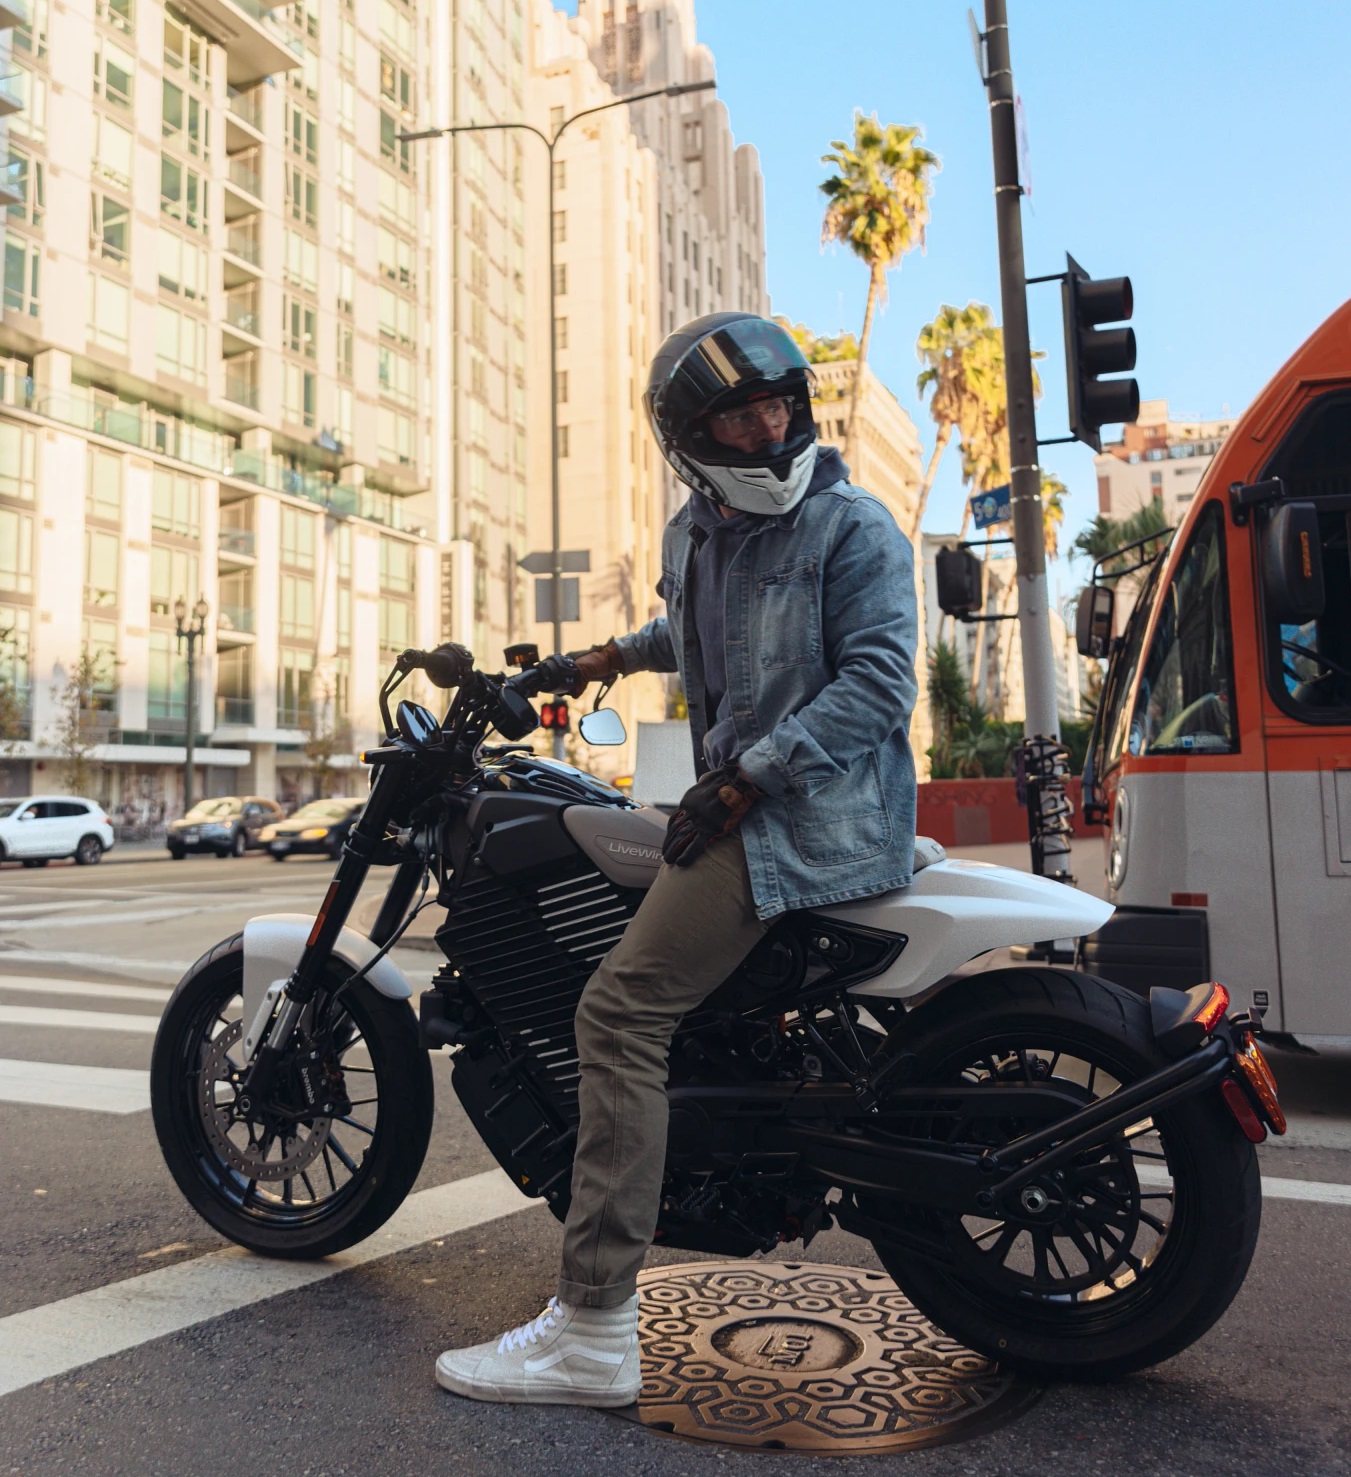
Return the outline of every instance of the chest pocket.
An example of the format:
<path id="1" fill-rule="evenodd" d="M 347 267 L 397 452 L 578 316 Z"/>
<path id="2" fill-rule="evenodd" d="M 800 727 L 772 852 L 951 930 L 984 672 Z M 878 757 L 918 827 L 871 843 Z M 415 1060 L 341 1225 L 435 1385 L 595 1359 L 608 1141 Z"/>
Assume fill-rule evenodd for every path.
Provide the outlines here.
<path id="1" fill-rule="evenodd" d="M 818 660 L 822 651 L 821 606 L 817 559 L 812 558 L 780 566 L 758 576 L 755 588 L 755 613 L 759 631 L 755 645 L 762 668 L 771 669 L 807 664 Z"/>

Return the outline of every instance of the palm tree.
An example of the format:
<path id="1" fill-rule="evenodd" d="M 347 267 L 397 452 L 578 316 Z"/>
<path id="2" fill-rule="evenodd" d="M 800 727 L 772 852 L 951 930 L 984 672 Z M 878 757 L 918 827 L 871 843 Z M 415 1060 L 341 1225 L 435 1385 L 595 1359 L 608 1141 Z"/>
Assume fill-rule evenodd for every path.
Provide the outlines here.
<path id="1" fill-rule="evenodd" d="M 819 186 L 828 199 L 823 225 L 822 241 L 846 244 L 869 268 L 869 284 L 845 439 L 846 457 L 852 448 L 855 420 L 875 308 L 886 296 L 886 273 L 917 245 L 923 248 L 933 173 L 941 167 L 937 156 L 917 143 L 922 134 L 919 126 L 881 125 L 875 114 L 868 118 L 856 110 L 853 145 L 837 139 L 822 160 L 837 170 Z"/>
<path id="2" fill-rule="evenodd" d="M 937 426 L 935 443 L 917 497 L 915 514 L 910 534 L 912 541 L 917 541 L 938 465 L 952 434 L 969 417 L 968 404 L 978 395 L 978 385 L 972 382 L 968 354 L 983 334 L 994 328 L 991 308 L 971 300 L 963 310 L 944 303 L 933 321 L 923 326 L 915 348 L 925 367 L 917 377 L 917 389 L 921 400 L 931 388 L 930 414 Z"/>

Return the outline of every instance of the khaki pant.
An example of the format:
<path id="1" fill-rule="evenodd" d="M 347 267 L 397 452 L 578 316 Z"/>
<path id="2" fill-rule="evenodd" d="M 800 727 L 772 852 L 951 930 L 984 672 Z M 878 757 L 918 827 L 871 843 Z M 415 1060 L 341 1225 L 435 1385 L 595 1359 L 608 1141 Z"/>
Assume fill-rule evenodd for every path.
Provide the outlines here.
<path id="1" fill-rule="evenodd" d="M 579 1092 L 580 1119 L 558 1297 L 573 1306 L 613 1307 L 631 1297 L 656 1224 L 664 1167 L 669 1113 L 666 1092 L 669 1042 L 680 1019 L 716 989 L 765 933 L 767 925 L 756 916 L 742 843 L 733 835 L 716 841 L 686 868 L 664 866 L 622 938 L 602 962 L 580 998 L 576 1019 L 581 1076 Z"/>

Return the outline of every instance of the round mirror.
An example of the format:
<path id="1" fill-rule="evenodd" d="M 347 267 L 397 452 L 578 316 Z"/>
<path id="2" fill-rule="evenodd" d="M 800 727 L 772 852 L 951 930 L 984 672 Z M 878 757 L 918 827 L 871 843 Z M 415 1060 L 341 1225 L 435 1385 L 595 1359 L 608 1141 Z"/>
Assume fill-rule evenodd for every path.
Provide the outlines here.
<path id="1" fill-rule="evenodd" d="M 418 704 L 405 700 L 399 703 L 396 714 L 396 726 L 401 737 L 408 742 L 422 747 L 440 735 L 440 726 L 436 716 L 428 709 Z"/>
<path id="2" fill-rule="evenodd" d="M 579 732 L 584 741 L 591 745 L 610 746 L 622 744 L 627 738 L 624 722 L 614 709 L 603 708 L 584 715 L 579 722 Z"/>

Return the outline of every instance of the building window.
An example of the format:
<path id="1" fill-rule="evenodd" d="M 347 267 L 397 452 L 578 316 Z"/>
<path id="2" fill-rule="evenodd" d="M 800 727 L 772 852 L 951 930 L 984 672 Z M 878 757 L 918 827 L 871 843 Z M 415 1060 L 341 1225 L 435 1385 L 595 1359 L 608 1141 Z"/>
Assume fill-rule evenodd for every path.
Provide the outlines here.
<path id="1" fill-rule="evenodd" d="M 565 296 L 567 292 L 567 264 L 556 264 L 554 268 L 554 290 L 555 296 Z"/>
<path id="2" fill-rule="evenodd" d="M 90 305 L 88 331 L 90 339 L 98 345 L 123 353 L 127 352 L 129 332 L 129 291 L 126 285 L 96 273 L 90 273 Z"/>
<path id="3" fill-rule="evenodd" d="M 566 211 L 554 211 L 552 220 L 553 238 L 555 244 L 564 244 L 567 238 L 566 227 Z"/>
<path id="4" fill-rule="evenodd" d="M 348 324 L 337 324 L 336 336 L 335 371 L 340 378 L 350 380 L 353 375 L 354 330 Z"/>
<path id="5" fill-rule="evenodd" d="M 383 286 L 378 289 L 378 325 L 381 336 L 394 339 L 403 344 L 412 344 L 414 340 L 414 303 Z"/>
<path id="6" fill-rule="evenodd" d="M 386 653 L 400 651 L 409 648 L 413 643 L 413 606 L 409 601 L 381 595 L 378 604 L 378 632 L 381 651 Z"/>
<path id="7" fill-rule="evenodd" d="M 290 150 L 297 157 L 310 164 L 318 164 L 318 141 L 319 127 L 317 118 L 294 103 L 287 102 L 287 134 Z"/>
<path id="8" fill-rule="evenodd" d="M 120 543 L 116 534 L 86 527 L 84 538 L 84 579 L 83 600 L 86 607 L 116 607 L 118 603 L 120 553 Z"/>
<path id="9" fill-rule="evenodd" d="M 157 306 L 156 337 L 156 360 L 159 370 L 195 384 L 204 384 L 206 379 L 206 349 L 207 325 L 193 316 L 161 303 Z"/>
<path id="10" fill-rule="evenodd" d="M 170 69 L 184 71 L 192 84 L 200 85 L 207 79 L 208 38 L 189 21 L 174 10 L 172 6 L 167 6 L 165 11 L 164 32 L 164 62 Z"/>
<path id="11" fill-rule="evenodd" d="M 553 165 L 553 185 L 555 190 L 563 190 L 566 186 L 566 160 L 554 160 Z"/>
<path id="12" fill-rule="evenodd" d="M 558 448 L 558 454 L 561 459 L 569 456 L 569 426 L 563 425 L 557 428 Z"/>
<path id="13" fill-rule="evenodd" d="M 313 228 L 317 226 L 318 181 L 309 176 L 299 165 L 289 165 L 284 170 L 286 205 L 290 218 Z"/>
<path id="14" fill-rule="evenodd" d="M 161 209 L 163 213 L 192 229 L 204 232 L 208 230 L 207 209 L 207 188 L 205 180 L 199 171 L 183 164 L 168 155 L 161 155 Z"/>
<path id="15" fill-rule="evenodd" d="M 96 0 L 96 16 L 100 21 L 125 34 L 131 34 L 134 28 L 134 0 Z"/>
<path id="16" fill-rule="evenodd" d="M 157 466 L 154 471 L 152 491 L 152 512 L 151 527 L 156 531 L 193 539 L 200 538 L 200 483 L 194 478 Z"/>
<path id="17" fill-rule="evenodd" d="M 27 701 L 31 685 L 31 611 L 25 606 L 0 605 L 0 684 L 8 684 L 22 703 Z"/>
<path id="18" fill-rule="evenodd" d="M 411 167 L 411 146 L 408 142 L 398 139 L 402 126 L 401 120 L 382 109 L 380 113 L 380 153 L 381 157 L 395 163 L 405 173 L 409 172 Z"/>
<path id="19" fill-rule="evenodd" d="M 5 177 L 9 188 L 21 197 L 19 202 L 9 206 L 7 212 L 8 220 L 35 228 L 41 226 L 45 213 L 45 166 L 42 160 L 33 158 L 11 146 L 8 155 L 8 167 Z"/>
<path id="20" fill-rule="evenodd" d="M 91 193 L 91 213 L 90 228 L 91 250 L 96 257 L 121 265 L 126 264 L 129 253 L 130 207 L 96 191 Z"/>
<path id="21" fill-rule="evenodd" d="M 555 337 L 557 349 L 563 350 L 568 347 L 568 321 L 566 317 L 555 317 Z"/>
<path id="22" fill-rule="evenodd" d="M 119 524 L 121 518 L 122 456 L 91 444 L 88 450 L 86 498 L 85 506 L 86 516 Z"/>
<path id="23" fill-rule="evenodd" d="M 283 295 L 283 347 L 312 359 L 316 358 L 316 311 L 302 301 L 288 295 Z"/>
<path id="24" fill-rule="evenodd" d="M 300 287 L 312 292 L 317 291 L 317 245 L 299 232 L 288 228 L 284 229 L 284 278 L 288 286 Z"/>
<path id="25" fill-rule="evenodd" d="M 205 159 L 209 157 L 209 110 L 202 100 L 167 79 L 162 83 L 162 135 L 169 143 L 195 157 Z"/>
<path id="26" fill-rule="evenodd" d="M 384 345 L 378 345 L 378 377 L 380 392 L 410 406 L 415 406 L 417 399 L 417 374 L 416 361 Z"/>
<path id="27" fill-rule="evenodd" d="M 0 589 L 19 594 L 32 593 L 32 518 L 26 514 L 0 507 Z"/>
<path id="28" fill-rule="evenodd" d="M 382 224 L 377 230 L 378 264 L 380 275 L 406 289 L 413 289 L 416 283 L 415 266 L 415 252 L 412 244 Z"/>
<path id="29" fill-rule="evenodd" d="M 556 400 L 558 404 L 566 404 L 568 400 L 568 370 L 559 370 L 556 375 Z"/>
<path id="30" fill-rule="evenodd" d="M 349 316 L 354 312 L 354 269 L 352 264 L 347 262 L 338 262 L 337 267 L 337 288 L 335 298 L 335 304 L 337 311 Z"/>
<path id="31" fill-rule="evenodd" d="M 413 589 L 414 549 L 411 545 L 382 535 L 379 542 L 379 586 L 382 591 L 398 593 L 411 593 Z"/>
<path id="32" fill-rule="evenodd" d="M 4 265 L 3 306 L 5 310 L 37 317 L 39 311 L 40 243 L 19 238 L 7 238 L 5 242 Z"/>
<path id="33" fill-rule="evenodd" d="M 198 581 L 198 555 L 190 550 L 156 544 L 151 548 L 151 575 L 150 608 L 152 614 L 166 617 L 172 614 L 174 603 L 181 596 L 191 604 L 202 591 Z"/>
<path id="34" fill-rule="evenodd" d="M 549 132 L 555 136 L 565 121 L 565 110 L 563 106 L 555 106 L 550 108 Z"/>
<path id="35" fill-rule="evenodd" d="M 178 652 L 176 636 L 168 631 L 152 630 L 149 637 L 148 701 L 147 713 L 150 720 L 182 720 L 186 718 L 186 666 Z"/>
<path id="36" fill-rule="evenodd" d="M 283 639 L 311 640 L 314 635 L 314 581 L 309 577 L 283 573 L 281 577 L 280 633 Z"/>
<path id="37" fill-rule="evenodd" d="M 200 245 L 177 235 L 174 231 L 162 228 L 158 234 L 158 281 L 161 288 L 187 299 L 200 300 L 205 298 L 207 288 L 206 253 Z"/>
<path id="38" fill-rule="evenodd" d="M 315 566 L 316 532 L 316 519 L 314 515 L 289 506 L 283 506 L 281 510 L 281 562 L 305 570 L 312 570 Z"/>
<path id="39" fill-rule="evenodd" d="M 25 501 L 32 501 L 35 494 L 35 463 L 36 441 L 32 428 L 12 422 L 0 421 L 0 496 Z"/>
<path id="40" fill-rule="evenodd" d="M 135 61 L 127 52 L 105 37 L 100 36 L 95 39 L 93 63 L 94 68 L 93 83 L 94 94 L 117 106 L 130 109 L 132 104 L 132 90 Z"/>
<path id="41" fill-rule="evenodd" d="M 415 441 L 416 434 L 414 419 L 381 404 L 378 408 L 377 421 L 377 449 L 380 460 L 399 465 L 412 465 L 414 461 Z"/>
<path id="42" fill-rule="evenodd" d="M 133 145 L 131 132 L 104 115 L 98 113 L 95 118 L 95 138 L 93 173 L 125 191 L 130 188 L 132 169 Z"/>
<path id="43" fill-rule="evenodd" d="M 283 373 L 283 414 L 285 418 L 307 427 L 315 427 L 317 419 L 317 376 L 313 371 L 305 370 L 298 365 L 286 363 L 282 365 Z"/>

